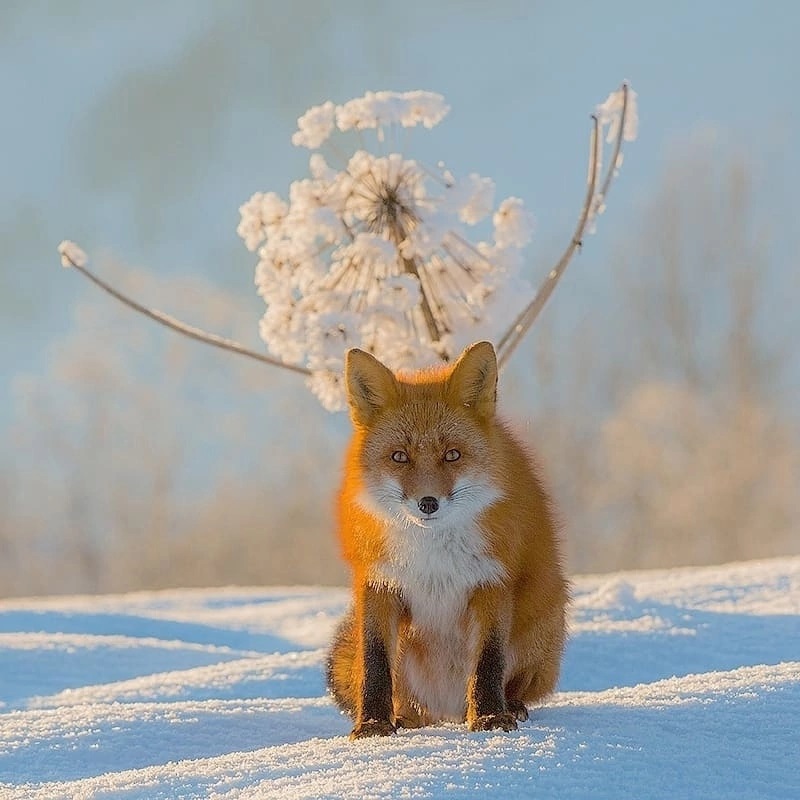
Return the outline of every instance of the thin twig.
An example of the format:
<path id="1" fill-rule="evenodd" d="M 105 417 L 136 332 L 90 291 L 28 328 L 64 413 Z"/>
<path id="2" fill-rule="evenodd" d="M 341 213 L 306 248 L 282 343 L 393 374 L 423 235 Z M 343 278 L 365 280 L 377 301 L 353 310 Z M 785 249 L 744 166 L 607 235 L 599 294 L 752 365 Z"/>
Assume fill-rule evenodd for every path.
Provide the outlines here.
<path id="1" fill-rule="evenodd" d="M 498 356 L 498 365 L 502 367 L 514 351 L 535 320 L 549 298 L 575 252 L 582 244 L 582 238 L 589 219 L 597 181 L 597 168 L 599 161 L 599 129 L 597 117 L 592 116 L 593 124 L 591 140 L 590 157 L 586 196 L 575 230 L 567 247 L 555 267 L 550 271 L 531 302 L 520 313 L 500 340 L 497 346 Z"/>
<path id="2" fill-rule="evenodd" d="M 550 271 L 531 302 L 521 311 L 497 344 L 498 364 L 501 368 L 511 356 L 540 313 L 571 260 L 576 250 L 581 247 L 586 227 L 596 211 L 594 207 L 598 195 L 604 200 L 617 168 L 616 163 L 622 146 L 628 103 L 628 85 L 622 84 L 623 102 L 617 135 L 610 162 L 605 175 L 600 185 L 600 193 L 596 192 L 598 181 L 598 171 L 601 147 L 599 122 L 596 116 L 592 115 L 592 127 L 586 197 L 574 233 L 567 247 L 554 268 Z"/>
<path id="3" fill-rule="evenodd" d="M 411 275 L 417 279 L 420 289 L 420 307 L 431 343 L 437 343 L 440 339 L 442 334 L 436 317 L 433 312 L 431 305 L 429 296 L 430 292 L 430 287 L 426 287 L 422 279 L 420 271 L 417 266 L 415 259 L 411 258 L 401 257 L 404 272 Z"/>
<path id="4" fill-rule="evenodd" d="M 617 171 L 617 161 L 621 150 L 628 108 L 629 88 L 627 83 L 623 83 L 621 89 L 623 95 L 622 110 L 621 108 L 619 127 L 614 147 L 599 194 L 604 201 L 614 176 Z"/>
<path id="5" fill-rule="evenodd" d="M 285 363 L 273 357 L 249 349 L 237 342 L 205 331 L 182 322 L 160 311 L 146 307 L 114 288 L 96 275 L 85 266 L 78 264 L 71 258 L 65 255 L 71 267 L 75 268 L 103 290 L 130 308 L 171 329 L 192 339 L 278 367 L 307 376 L 312 374 L 311 370 L 301 366 Z"/>

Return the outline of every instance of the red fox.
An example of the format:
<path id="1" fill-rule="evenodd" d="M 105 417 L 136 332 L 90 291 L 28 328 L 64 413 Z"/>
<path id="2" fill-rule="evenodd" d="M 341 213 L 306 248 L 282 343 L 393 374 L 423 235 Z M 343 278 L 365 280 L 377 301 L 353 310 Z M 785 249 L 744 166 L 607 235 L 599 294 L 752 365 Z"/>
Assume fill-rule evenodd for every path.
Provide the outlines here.
<path id="1" fill-rule="evenodd" d="M 528 455 L 496 415 L 497 362 L 493 345 L 483 341 L 467 348 L 453 366 L 397 376 L 367 352 L 352 348 L 346 356 L 345 382 L 354 430 L 340 495 L 339 530 L 342 552 L 352 571 L 352 605 L 336 631 L 327 664 L 328 685 L 337 704 L 353 718 L 352 739 L 393 734 L 398 727 L 418 727 L 445 721 L 465 722 L 470 730 L 513 729 L 528 717 L 527 705 L 541 700 L 555 689 L 564 645 L 568 585 L 562 572 L 553 506 Z"/>

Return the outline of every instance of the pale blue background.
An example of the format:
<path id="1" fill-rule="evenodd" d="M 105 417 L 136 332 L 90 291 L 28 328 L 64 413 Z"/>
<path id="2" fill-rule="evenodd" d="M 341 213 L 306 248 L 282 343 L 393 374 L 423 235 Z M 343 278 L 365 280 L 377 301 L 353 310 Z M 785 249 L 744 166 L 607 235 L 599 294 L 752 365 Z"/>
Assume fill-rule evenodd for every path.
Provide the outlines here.
<path id="1" fill-rule="evenodd" d="M 44 376 L 52 366 L 53 346 L 72 329 L 71 311 L 77 302 L 112 303 L 79 276 L 60 269 L 55 247 L 64 238 L 75 239 L 94 255 L 105 254 L 163 275 L 199 276 L 241 296 L 241 316 L 251 320 L 249 345 L 260 346 L 256 328 L 263 306 L 252 287 L 254 259 L 237 238 L 238 206 L 258 189 L 285 193 L 291 181 L 306 174 L 307 153 L 289 144 L 299 114 L 327 98 L 340 103 L 369 89 L 430 89 L 444 94 L 453 110 L 435 132 L 414 135 L 415 154 L 434 163 L 443 157 L 456 172 L 476 171 L 497 181 L 497 197 L 519 195 L 536 215 L 539 233 L 530 253 L 532 279 L 542 275 L 570 234 L 582 198 L 590 112 L 625 78 L 639 94 L 640 126 L 599 227 L 553 299 L 564 317 L 595 309 L 596 336 L 603 337 L 603 309 L 616 289 L 606 269 L 656 188 L 670 154 L 694 137 L 715 136 L 721 151 L 746 153 L 757 175 L 755 214 L 769 232 L 774 272 L 766 292 L 774 314 L 761 321 L 766 340 L 796 331 L 800 162 L 797 149 L 800 4 L 792 2 L 514 2 L 384 2 L 348 0 L 337 2 L 4 2 L 0 8 L 0 410 L 1 469 L 13 475 L 19 454 L 13 432 L 20 413 L 19 376 Z M 780 389 L 780 405 L 797 415 L 797 360 Z M 199 436 L 185 445 L 197 470 L 214 458 L 213 447 Z M 266 412 L 251 435 L 266 442 L 287 420 Z M 129 330 L 150 323 L 132 317 Z M 636 346 L 633 331 L 624 346 Z"/>

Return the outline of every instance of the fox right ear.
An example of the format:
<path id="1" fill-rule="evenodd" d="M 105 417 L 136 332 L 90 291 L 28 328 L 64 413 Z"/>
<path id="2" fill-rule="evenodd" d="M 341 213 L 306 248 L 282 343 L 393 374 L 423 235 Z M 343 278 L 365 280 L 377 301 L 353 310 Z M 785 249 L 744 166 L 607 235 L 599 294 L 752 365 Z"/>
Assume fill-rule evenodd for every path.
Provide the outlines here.
<path id="1" fill-rule="evenodd" d="M 496 356 L 493 345 L 486 340 L 467 347 L 456 362 L 448 380 L 448 394 L 457 405 L 471 408 L 478 417 L 491 418 L 495 412 L 498 371 Z"/>
<path id="2" fill-rule="evenodd" d="M 368 425 L 379 411 L 391 402 L 397 393 L 398 385 L 394 374 L 372 355 L 362 350 L 354 348 L 347 351 L 345 363 L 345 382 L 351 417 L 355 424 Z"/>

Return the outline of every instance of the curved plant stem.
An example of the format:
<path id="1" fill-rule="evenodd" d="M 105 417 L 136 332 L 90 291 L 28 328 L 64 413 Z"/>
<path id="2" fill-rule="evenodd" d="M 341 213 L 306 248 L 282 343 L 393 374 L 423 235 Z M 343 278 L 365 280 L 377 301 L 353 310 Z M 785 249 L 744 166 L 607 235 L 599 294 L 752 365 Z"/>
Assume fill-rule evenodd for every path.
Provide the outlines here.
<path id="1" fill-rule="evenodd" d="M 497 344 L 498 363 L 500 367 L 504 366 L 536 319 L 552 293 L 571 260 L 576 250 L 582 246 L 582 241 L 587 225 L 597 212 L 598 201 L 602 203 L 612 182 L 623 140 L 628 99 L 628 84 L 622 84 L 623 104 L 619 126 L 611 158 L 598 192 L 598 184 L 601 146 L 599 124 L 597 117 L 593 115 L 586 193 L 582 209 L 574 232 L 568 245 L 556 265 L 551 269 L 532 300 L 517 316 Z"/>
<path id="2" fill-rule="evenodd" d="M 77 264 L 66 255 L 71 267 L 78 270 L 90 280 L 110 295 L 132 309 L 165 326 L 187 337 L 215 347 L 294 372 L 308 376 L 312 374 L 310 370 L 301 366 L 285 363 L 273 357 L 249 349 L 237 342 L 205 331 L 201 329 L 182 322 L 160 311 L 146 307 L 124 294 L 107 283 L 85 266 Z"/>

